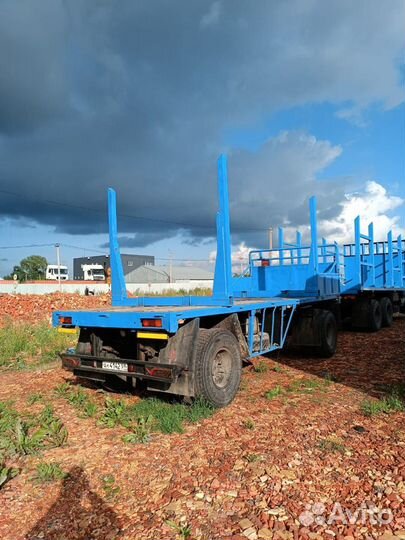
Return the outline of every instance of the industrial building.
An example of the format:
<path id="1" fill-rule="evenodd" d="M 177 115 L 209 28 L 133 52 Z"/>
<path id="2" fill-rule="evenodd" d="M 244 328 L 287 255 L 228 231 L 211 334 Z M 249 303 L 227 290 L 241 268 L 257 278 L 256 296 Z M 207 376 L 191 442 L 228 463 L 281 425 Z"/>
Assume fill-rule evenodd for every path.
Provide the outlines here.
<path id="1" fill-rule="evenodd" d="M 104 268 L 106 272 L 110 265 L 110 255 L 96 255 L 96 256 L 73 258 L 73 280 L 84 280 L 82 265 L 97 264 L 101 264 Z M 134 270 L 143 265 L 154 265 L 155 261 L 154 256 L 130 254 L 122 254 L 121 257 L 125 277 Z"/>
<path id="2" fill-rule="evenodd" d="M 214 276 L 213 272 L 204 269 L 188 266 L 158 266 L 147 264 L 139 267 L 126 274 L 126 283 L 178 283 L 194 281 L 200 286 L 202 285 L 211 286 Z"/>

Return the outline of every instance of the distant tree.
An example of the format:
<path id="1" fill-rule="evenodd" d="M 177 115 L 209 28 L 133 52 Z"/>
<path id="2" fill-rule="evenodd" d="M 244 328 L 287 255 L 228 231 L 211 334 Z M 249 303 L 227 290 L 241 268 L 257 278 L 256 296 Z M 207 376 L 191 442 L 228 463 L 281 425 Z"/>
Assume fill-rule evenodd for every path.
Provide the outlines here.
<path id="1" fill-rule="evenodd" d="M 45 257 L 37 255 L 31 255 L 21 260 L 19 265 L 14 266 L 12 273 L 10 275 L 4 276 L 4 279 L 13 279 L 16 274 L 19 282 L 30 280 L 36 280 L 45 279 L 46 269 L 48 263 Z"/>

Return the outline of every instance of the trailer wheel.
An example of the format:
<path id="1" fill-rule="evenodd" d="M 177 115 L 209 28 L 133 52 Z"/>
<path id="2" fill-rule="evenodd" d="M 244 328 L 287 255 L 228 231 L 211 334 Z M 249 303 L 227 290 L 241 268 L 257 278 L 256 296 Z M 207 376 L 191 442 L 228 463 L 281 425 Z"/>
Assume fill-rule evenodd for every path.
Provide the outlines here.
<path id="1" fill-rule="evenodd" d="M 382 321 L 381 326 L 385 327 L 389 327 L 392 325 L 393 321 L 393 306 L 391 300 L 387 297 L 383 297 L 380 302 L 381 310 Z"/>
<path id="2" fill-rule="evenodd" d="M 318 350 L 319 356 L 327 358 L 331 357 L 335 354 L 337 345 L 337 334 L 338 328 L 336 319 L 334 315 L 331 311 L 323 310 L 322 311 L 318 320 L 320 339 L 320 345 Z"/>
<path id="3" fill-rule="evenodd" d="M 367 330 L 373 332 L 380 330 L 382 322 L 382 312 L 380 302 L 375 299 L 370 299 L 364 298 L 358 300 L 355 304 L 353 309 L 352 322 L 353 326 L 358 328 Z"/>
<path id="4" fill-rule="evenodd" d="M 234 399 L 239 387 L 241 376 L 241 358 L 239 345 L 237 340 L 231 332 L 220 329 L 201 329 L 199 332 L 197 346 L 195 365 L 195 394 L 204 398 L 215 407 L 223 407 L 227 405 Z"/>
<path id="5" fill-rule="evenodd" d="M 369 305 L 369 331 L 375 332 L 381 329 L 382 321 L 382 313 L 381 306 L 379 301 L 371 298 Z"/>

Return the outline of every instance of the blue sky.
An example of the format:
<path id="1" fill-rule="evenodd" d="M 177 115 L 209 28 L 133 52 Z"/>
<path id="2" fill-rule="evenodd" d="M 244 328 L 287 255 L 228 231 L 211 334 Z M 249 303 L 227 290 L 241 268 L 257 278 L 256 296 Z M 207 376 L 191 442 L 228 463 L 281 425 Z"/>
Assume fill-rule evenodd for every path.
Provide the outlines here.
<path id="1" fill-rule="evenodd" d="M 232 147 L 247 148 L 254 151 L 260 148 L 264 141 L 284 130 L 303 130 L 313 135 L 318 139 L 327 140 L 342 147 L 343 152 L 321 175 L 322 179 L 345 177 L 351 177 L 354 184 L 362 184 L 366 180 L 378 180 L 401 197 L 405 197 L 405 103 L 387 111 L 379 104 L 375 104 L 361 111 L 361 124 L 337 116 L 338 111 L 352 107 L 350 103 L 335 105 L 328 103 L 322 104 L 311 104 L 277 112 L 250 129 L 234 129 L 224 134 L 225 141 Z M 400 212 L 405 216 L 405 209 L 401 208 Z"/>

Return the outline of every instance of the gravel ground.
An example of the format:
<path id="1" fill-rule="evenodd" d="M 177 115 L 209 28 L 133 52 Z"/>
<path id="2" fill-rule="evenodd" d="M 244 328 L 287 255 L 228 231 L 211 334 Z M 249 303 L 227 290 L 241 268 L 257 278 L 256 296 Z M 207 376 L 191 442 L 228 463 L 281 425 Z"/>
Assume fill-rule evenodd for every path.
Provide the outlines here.
<path id="1" fill-rule="evenodd" d="M 148 444 L 129 444 L 122 441 L 124 427 L 101 428 L 93 418 L 80 418 L 73 407 L 54 394 L 54 387 L 72 377 L 57 366 L 38 371 L 13 371 L 1 373 L 0 400 L 13 399 L 18 410 L 41 411 L 41 402 L 28 406 L 27 396 L 40 392 L 44 400 L 49 399 L 69 431 L 68 443 L 63 447 L 45 451 L 41 456 L 26 456 L 15 463 L 22 471 L 0 490 L 0 538 L 5 540 L 34 539 L 213 539 L 245 539 L 405 538 L 405 413 L 399 412 L 366 417 L 361 411 L 363 400 L 382 398 L 391 386 L 405 383 L 405 319 L 397 319 L 392 327 L 373 334 L 344 332 L 339 335 L 338 353 L 331 359 L 324 361 L 281 354 L 259 361 L 259 371 L 245 368 L 240 392 L 231 406 L 216 412 L 213 417 L 187 427 L 183 434 L 155 434 Z M 108 299 L 52 295 L 45 297 L 0 298 L 0 313 L 31 320 L 49 317 L 50 308 L 93 306 Z M 47 484 L 34 484 L 32 477 L 37 463 L 42 460 L 58 462 L 69 475 L 65 479 Z M 105 484 L 105 475 L 115 479 L 112 487 Z M 136 396 L 124 396 L 131 403 L 141 399 Z M 85 391 L 99 398 L 95 390 L 89 388 Z"/>

